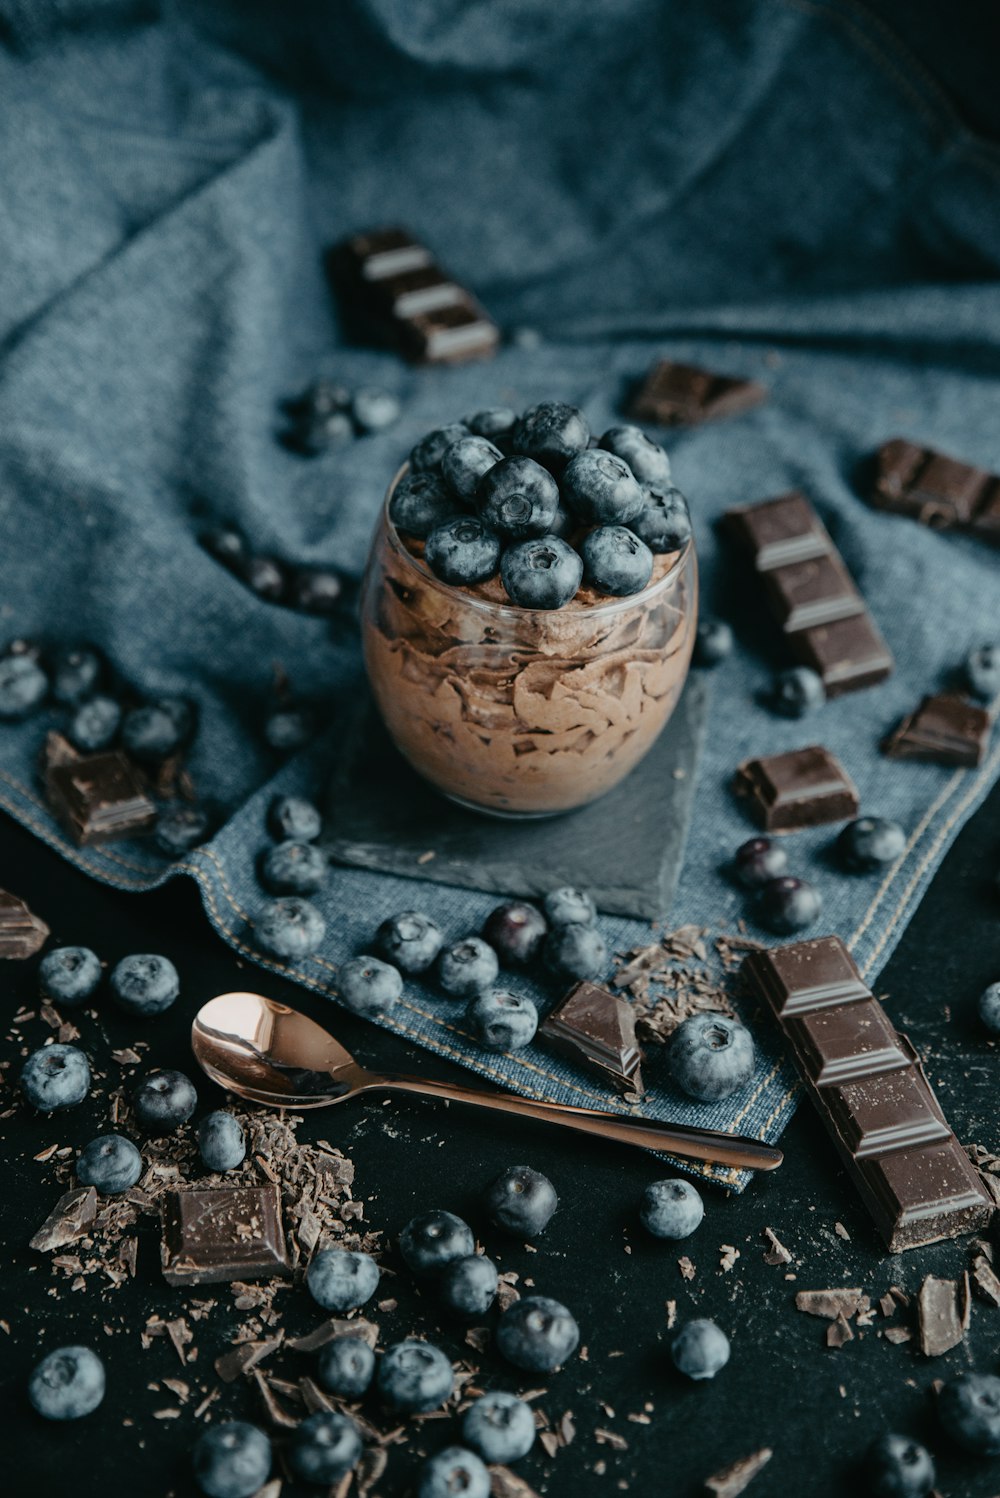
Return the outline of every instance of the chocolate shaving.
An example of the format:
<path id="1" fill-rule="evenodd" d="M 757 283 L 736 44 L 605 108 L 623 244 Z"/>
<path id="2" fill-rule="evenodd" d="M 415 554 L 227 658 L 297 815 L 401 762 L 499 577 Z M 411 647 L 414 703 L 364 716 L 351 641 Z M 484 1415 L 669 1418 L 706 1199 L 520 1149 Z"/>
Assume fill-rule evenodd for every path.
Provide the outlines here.
<path id="1" fill-rule="evenodd" d="M 296 1351 L 310 1353 L 318 1350 L 334 1340 L 344 1336 L 356 1337 L 362 1339 L 372 1348 L 376 1346 L 379 1330 L 377 1325 L 359 1317 L 351 1319 L 330 1319 L 311 1332 L 300 1337 L 289 1340 L 286 1345 Z"/>
<path id="2" fill-rule="evenodd" d="M 763 1259 L 766 1264 L 773 1266 L 781 1266 L 792 1262 L 792 1256 L 788 1249 L 782 1244 L 773 1230 L 766 1226 L 763 1232 L 769 1246 L 763 1255 Z"/>
<path id="3" fill-rule="evenodd" d="M 70 1191 L 62 1196 L 45 1221 L 30 1240 L 30 1247 L 42 1252 L 50 1252 L 75 1242 L 86 1235 L 93 1226 L 97 1215 L 97 1193 L 93 1186 Z"/>
<path id="4" fill-rule="evenodd" d="M 524 1478 L 503 1466 L 490 1466 L 489 1470 L 491 1483 L 490 1493 L 492 1498 L 540 1498 L 536 1491 L 531 1487 Z"/>
<path id="5" fill-rule="evenodd" d="M 217 1358 L 214 1365 L 217 1374 L 225 1382 L 232 1382 L 251 1370 L 281 1346 L 284 1337 L 280 1336 L 264 1341 L 247 1341 Z"/>
<path id="6" fill-rule="evenodd" d="M 772 1449 L 764 1447 L 756 1452 L 735 1461 L 705 1480 L 703 1492 L 706 1498 L 739 1498 L 751 1482 L 769 1462 L 773 1454 Z"/>
<path id="7" fill-rule="evenodd" d="M 259 1369 L 253 1369 L 253 1375 L 264 1409 L 266 1417 L 271 1424 L 280 1429 L 292 1430 L 296 1428 L 299 1421 L 287 1411 L 278 1399 L 265 1375 Z"/>
<path id="8" fill-rule="evenodd" d="M 917 1300 L 920 1347 L 924 1356 L 933 1357 L 941 1355 L 960 1343 L 964 1334 L 963 1322 L 959 1307 L 958 1286 L 956 1282 L 928 1275 L 921 1285 Z"/>
<path id="9" fill-rule="evenodd" d="M 901 1326 L 894 1326 L 885 1329 L 883 1333 L 884 1338 L 891 1343 L 898 1345 L 908 1342 L 912 1340 L 912 1333 L 909 1328 Z"/>

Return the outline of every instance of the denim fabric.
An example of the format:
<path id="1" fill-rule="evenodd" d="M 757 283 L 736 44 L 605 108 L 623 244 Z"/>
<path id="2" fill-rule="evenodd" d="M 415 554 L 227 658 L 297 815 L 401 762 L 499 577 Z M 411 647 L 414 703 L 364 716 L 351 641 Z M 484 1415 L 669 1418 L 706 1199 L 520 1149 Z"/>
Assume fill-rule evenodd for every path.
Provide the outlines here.
<path id="1" fill-rule="evenodd" d="M 848 878 L 829 864 L 830 829 L 798 834 L 788 845 L 794 866 L 824 890 L 823 930 L 840 932 L 874 981 L 954 837 L 1000 771 L 1000 746 L 977 771 L 896 764 L 877 755 L 878 738 L 977 643 L 997 635 L 1000 564 L 986 546 L 871 511 L 856 490 L 857 461 L 889 435 L 911 435 L 993 468 L 1000 467 L 1000 151 L 971 133 L 929 74 L 862 5 L 788 0 L 682 3 L 516 0 L 498 6 L 354 0 L 320 23 L 308 4 L 168 7 L 74 0 L 0 0 L 0 633 L 97 642 L 139 691 L 193 695 L 202 723 L 190 766 L 200 793 L 226 809 L 222 831 L 178 868 L 199 881 L 209 919 L 238 952 L 276 970 L 255 948 L 253 920 L 263 898 L 254 873 L 271 796 L 292 786 L 319 795 L 336 749 L 338 711 L 356 693 L 361 667 L 352 633 L 257 601 L 197 546 L 196 525 L 207 516 L 240 522 L 257 549 L 360 571 L 381 495 L 402 454 L 431 425 L 486 404 L 557 397 L 583 404 L 598 431 L 613 421 L 626 385 L 663 354 L 762 379 L 771 399 L 745 418 L 678 434 L 668 444 L 695 518 L 707 611 L 731 616 L 742 634 L 737 655 L 718 672 L 684 873 L 669 921 L 732 930 L 746 907 L 719 867 L 751 829 L 727 786 L 740 759 L 818 740 L 842 757 L 868 811 L 899 818 L 910 836 L 904 858 L 883 880 Z M 829 704 L 807 723 L 776 720 L 756 704 L 777 656 L 712 525 L 726 507 L 801 485 L 819 506 L 897 658 L 887 684 Z M 508 327 L 532 326 L 542 339 L 511 341 L 492 364 L 412 372 L 387 353 L 342 346 L 321 272 L 321 246 L 356 228 L 396 219 L 423 235 Z M 336 868 L 318 901 L 329 922 L 323 949 L 291 973 L 314 991 L 332 995 L 337 965 L 393 910 L 419 903 L 456 935 L 475 928 L 493 901 L 485 895 Z M 463 1037 L 460 1006 L 415 983 L 390 1028 L 494 1081 L 540 1097 L 612 1107 L 601 1086 L 542 1050 L 488 1058 Z M 306 464 L 275 442 L 279 401 L 322 372 L 398 390 L 406 406 L 397 428 Z M 0 731 L 0 804 L 74 862 L 117 888 L 148 889 L 176 872 L 143 842 L 90 851 L 73 848 L 45 809 L 34 771 L 46 716 Z M 753 1082 L 711 1109 L 684 1102 L 653 1055 L 642 1112 L 776 1138 L 794 1105 L 794 1086 L 765 1019 L 749 1014 L 761 1055 Z M 329 699 L 332 725 L 323 741 L 281 768 L 259 732 L 278 665 L 300 692 Z M 984 39 L 956 29 L 948 76 L 973 68 Z M 643 923 L 613 918 L 604 925 L 617 951 L 649 939 Z M 738 1172 L 705 1172 L 738 1189 Z"/>

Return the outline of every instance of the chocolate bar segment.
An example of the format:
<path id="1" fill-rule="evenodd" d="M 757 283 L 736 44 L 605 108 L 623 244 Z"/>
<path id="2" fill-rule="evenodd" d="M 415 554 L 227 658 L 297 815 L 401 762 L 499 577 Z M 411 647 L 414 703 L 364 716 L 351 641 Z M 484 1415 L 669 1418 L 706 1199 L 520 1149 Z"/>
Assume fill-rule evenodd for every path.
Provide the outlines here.
<path id="1" fill-rule="evenodd" d="M 662 359 L 651 368 L 630 403 L 629 414 L 636 419 L 663 426 L 694 425 L 707 421 L 741 414 L 761 403 L 767 396 L 767 389 L 756 382 L 715 373 L 698 367 Z"/>
<path id="2" fill-rule="evenodd" d="M 43 946 L 50 933 L 48 926 L 34 914 L 22 899 L 0 888 L 0 959 L 22 960 L 32 956 Z"/>
<path id="3" fill-rule="evenodd" d="M 821 745 L 812 746 L 744 762 L 737 770 L 734 782 L 736 793 L 746 798 L 756 818 L 766 830 L 778 833 L 845 820 L 855 816 L 859 808 L 858 792 L 836 757 Z"/>
<path id="4" fill-rule="evenodd" d="M 53 810 L 82 846 L 135 836 L 148 830 L 156 820 L 156 807 L 147 792 L 144 780 L 128 758 L 118 751 L 49 764 L 46 780 L 49 800 Z"/>
<path id="5" fill-rule="evenodd" d="M 888 758 L 917 759 L 950 766 L 978 766 L 984 759 L 988 745 L 991 721 L 988 710 L 955 694 L 946 693 L 925 697 L 915 711 L 908 715 L 882 743 L 882 751 Z"/>
<path id="6" fill-rule="evenodd" d="M 1000 541 L 1000 476 L 905 439 L 897 438 L 886 443 L 876 452 L 874 485 L 869 497 L 873 507 L 913 519 L 930 528 L 964 530 L 996 543 Z"/>
<path id="7" fill-rule="evenodd" d="M 828 555 L 834 550 L 832 540 L 810 503 L 800 491 L 792 491 L 786 494 L 748 506 L 737 507 L 725 512 L 725 527 L 729 535 L 750 557 L 757 571 L 762 572 Z"/>
<path id="8" fill-rule="evenodd" d="M 788 635 L 788 640 L 793 653 L 801 663 L 814 669 L 823 681 L 828 698 L 878 683 L 892 673 L 894 662 L 893 657 L 869 613 L 861 612 L 833 623 L 821 624 Z"/>
<path id="9" fill-rule="evenodd" d="M 634 1012 L 630 1003 L 598 985 L 585 981 L 577 984 L 541 1023 L 538 1034 L 555 1049 L 577 1064 L 596 1073 L 622 1094 L 642 1093 L 643 1086 L 640 1068 L 642 1057 L 636 1038 Z"/>
<path id="10" fill-rule="evenodd" d="M 983 1229 L 994 1210 L 993 1202 L 947 1122 L 908 1039 L 897 1032 L 869 990 L 838 1007 L 830 1007 L 830 995 L 839 985 L 854 992 L 861 981 L 850 954 L 837 937 L 829 937 L 751 953 L 741 969 L 751 990 L 769 1002 L 790 1045 L 807 1090 L 891 1253 Z"/>
<path id="11" fill-rule="evenodd" d="M 773 615 L 785 633 L 807 629 L 811 626 L 827 624 L 864 612 L 864 603 L 838 554 L 829 551 L 822 556 L 771 569 L 763 574 L 764 589 Z"/>
<path id="12" fill-rule="evenodd" d="M 170 1284 L 191 1285 L 291 1274 L 283 1232 L 280 1199 L 277 1184 L 258 1187 L 189 1188 L 165 1193 L 162 1205 L 161 1263 L 164 1276 Z"/>

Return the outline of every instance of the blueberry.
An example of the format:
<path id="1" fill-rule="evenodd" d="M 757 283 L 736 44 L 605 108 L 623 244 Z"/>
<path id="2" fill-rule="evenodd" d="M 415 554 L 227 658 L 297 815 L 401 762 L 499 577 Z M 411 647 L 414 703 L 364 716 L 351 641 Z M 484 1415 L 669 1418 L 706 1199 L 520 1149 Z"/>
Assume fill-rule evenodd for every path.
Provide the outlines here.
<path id="1" fill-rule="evenodd" d="M 43 956 L 39 969 L 39 982 L 41 994 L 62 1007 L 75 1007 L 84 1003 L 93 996 L 101 980 L 102 974 L 101 964 L 95 953 L 86 947 L 63 947 L 53 949 Z"/>
<path id="2" fill-rule="evenodd" d="M 485 1316 L 495 1300 L 498 1287 L 498 1273 L 494 1262 L 484 1256 L 474 1254 L 451 1262 L 442 1273 L 438 1287 L 442 1303 L 458 1315 L 473 1319 Z"/>
<path id="3" fill-rule="evenodd" d="M 542 943 L 548 929 L 547 922 L 536 906 L 522 902 L 508 902 L 497 907 L 491 912 L 483 926 L 483 937 L 495 951 L 502 965 L 515 968 L 527 967 L 539 956 Z"/>
<path id="4" fill-rule="evenodd" d="M 639 428 L 633 425 L 621 425 L 609 429 L 600 439 L 600 447 L 624 460 L 641 485 L 666 486 L 670 484 L 671 470 L 669 457 L 662 447 L 654 442 Z"/>
<path id="5" fill-rule="evenodd" d="M 693 662 L 696 667 L 704 669 L 713 669 L 730 656 L 734 645 L 734 637 L 731 627 L 723 621 L 714 619 L 702 619 L 697 626 L 693 656 Z"/>
<path id="6" fill-rule="evenodd" d="M 515 423 L 511 435 L 512 445 L 516 453 L 529 456 L 558 474 L 576 453 L 587 449 L 590 436 L 589 426 L 583 413 L 577 408 L 561 402 L 550 401 L 538 404 L 525 411 Z"/>
<path id="7" fill-rule="evenodd" d="M 570 510 L 560 501 L 553 518 L 548 528 L 547 534 L 571 542 L 574 536 L 579 529 L 578 523 Z"/>
<path id="8" fill-rule="evenodd" d="M 267 717 L 264 724 L 264 737 L 269 746 L 279 753 L 294 753 L 304 748 L 315 736 L 318 726 L 315 713 L 304 707 L 290 707 L 276 710 Z"/>
<path id="9" fill-rule="evenodd" d="M 321 815 L 315 805 L 304 797 L 290 795 L 277 798 L 271 805 L 268 820 L 269 830 L 278 841 L 312 842 L 319 836 L 322 824 Z"/>
<path id="10" fill-rule="evenodd" d="M 755 1067 L 755 1050 L 750 1032 L 737 1020 L 722 1014 L 702 1011 L 689 1016 L 675 1030 L 670 1041 L 667 1058 L 670 1072 L 678 1086 L 689 1095 L 703 1102 L 714 1102 L 726 1098 L 749 1081 Z"/>
<path id="11" fill-rule="evenodd" d="M 552 1372 L 566 1362 L 579 1344 L 579 1329 L 575 1319 L 567 1308 L 556 1300 L 542 1296 L 528 1296 L 510 1306 L 500 1317 L 496 1333 L 496 1343 L 500 1354 L 516 1367 L 529 1372 Z"/>
<path id="12" fill-rule="evenodd" d="M 176 698 L 132 708 L 125 714 L 121 727 L 122 746 L 133 758 L 145 763 L 158 763 L 177 751 L 185 741 L 191 720 L 178 707 Z"/>
<path id="13" fill-rule="evenodd" d="M 56 701 L 67 706 L 74 706 L 93 694 L 99 685 L 102 672 L 102 662 L 96 652 L 85 647 L 77 647 L 59 653 L 53 665 L 52 678 L 52 694 Z"/>
<path id="14" fill-rule="evenodd" d="M 354 425 L 349 415 L 344 410 L 331 410 L 324 412 L 315 411 L 304 414 L 296 420 L 287 436 L 288 444 L 304 456 L 318 456 L 329 449 L 344 445 L 354 437 Z"/>
<path id="15" fill-rule="evenodd" d="M 294 1474 L 304 1482 L 328 1484 L 336 1483 L 355 1467 L 361 1455 L 362 1441 L 356 1425 L 347 1415 L 336 1411 L 321 1410 L 304 1418 L 293 1434 L 288 1448 L 289 1464 Z"/>
<path id="16" fill-rule="evenodd" d="M 476 491 L 476 507 L 481 519 L 495 532 L 509 539 L 520 540 L 543 535 L 548 531 L 559 505 L 559 487 L 548 471 L 530 458 L 516 455 L 497 462 L 485 472 Z"/>
<path id="17" fill-rule="evenodd" d="M 740 883 L 749 889 L 758 888 L 768 882 L 785 874 L 788 863 L 787 852 L 779 843 L 763 836 L 750 838 L 737 849 L 734 860 L 735 874 Z"/>
<path id="18" fill-rule="evenodd" d="M 581 544 L 585 581 L 594 589 L 615 596 L 628 596 L 642 591 L 649 581 L 653 566 L 653 555 L 648 546 L 632 531 L 621 525 L 604 525 L 587 533 Z"/>
<path id="19" fill-rule="evenodd" d="M 867 1451 L 865 1461 L 868 1489 L 875 1498 L 927 1498 L 936 1480 L 935 1465 L 929 1452 L 915 1440 L 899 1434 L 887 1433 L 877 1438 Z"/>
<path id="20" fill-rule="evenodd" d="M 224 1110 L 216 1110 L 205 1116 L 198 1125 L 197 1136 L 199 1155 L 205 1167 L 212 1172 L 224 1173 L 239 1168 L 246 1156 L 246 1142 L 243 1129 L 234 1115 Z"/>
<path id="21" fill-rule="evenodd" d="M 592 924 L 596 919 L 596 907 L 592 898 L 587 892 L 568 886 L 563 886 L 549 892 L 544 898 L 543 905 L 545 915 L 552 926 L 556 927 L 572 924 Z"/>
<path id="22" fill-rule="evenodd" d="M 782 876 L 768 881 L 759 888 L 755 904 L 755 916 L 760 924 L 775 934 L 791 934 L 814 923 L 822 909 L 822 899 L 818 890 L 808 882 L 791 876 Z"/>
<path id="23" fill-rule="evenodd" d="M 442 1406 L 454 1390 L 454 1375 L 451 1363 L 442 1351 L 432 1344 L 412 1338 L 389 1347 L 379 1362 L 376 1379 L 378 1390 L 383 1401 L 392 1409 L 404 1413 L 427 1413 Z"/>
<path id="24" fill-rule="evenodd" d="M 989 985 L 981 994 L 978 1001 L 978 1011 L 979 1017 L 983 1024 L 991 1033 L 1000 1035 L 1000 981 Z"/>
<path id="25" fill-rule="evenodd" d="M 459 516 L 435 528 L 428 536 L 425 547 L 425 561 L 435 575 L 441 580 L 453 586 L 468 586 L 488 580 L 495 575 L 500 561 L 501 545 L 499 538 L 478 518 L 471 516 Z"/>
<path id="26" fill-rule="evenodd" d="M 318 909 L 307 900 L 297 897 L 285 897 L 268 903 L 264 907 L 255 924 L 258 941 L 266 953 L 279 958 L 295 960 L 305 957 L 317 950 L 325 937 L 326 923 Z"/>
<path id="27" fill-rule="evenodd" d="M 337 612 L 343 605 L 345 586 L 343 577 L 332 569 L 301 567 L 293 570 L 289 577 L 286 603 L 289 607 L 301 612 L 319 616 L 328 616 Z"/>
<path id="28" fill-rule="evenodd" d="M 625 460 L 597 448 L 578 453 L 570 460 L 562 474 L 560 486 L 562 495 L 573 514 L 586 525 L 628 524 L 641 514 L 644 506 L 643 491 Z"/>
<path id="29" fill-rule="evenodd" d="M 176 805 L 168 808 L 159 815 L 155 829 L 155 840 L 161 852 L 172 858 L 180 858 L 207 840 L 210 823 L 207 811 L 199 805 Z"/>
<path id="30" fill-rule="evenodd" d="M 606 968 L 608 957 L 607 944 L 595 925 L 571 923 L 554 928 L 546 938 L 543 948 L 543 960 L 548 970 L 560 979 L 588 980 L 602 976 Z"/>
<path id="31" fill-rule="evenodd" d="M 690 540 L 693 531 L 687 502 L 680 490 L 675 487 L 658 488 L 646 487 L 643 491 L 643 507 L 630 522 L 630 528 L 655 554 L 669 554 L 680 551 Z"/>
<path id="32" fill-rule="evenodd" d="M 972 1452 L 987 1455 L 1000 1455 L 1000 1378 L 987 1374 L 966 1373 L 946 1382 L 938 1393 L 937 1408 L 939 1418 L 946 1431 L 959 1445 Z"/>
<path id="33" fill-rule="evenodd" d="M 143 1129 L 157 1136 L 161 1136 L 173 1131 L 188 1120 L 194 1112 L 198 1102 L 195 1087 L 186 1075 L 177 1070 L 162 1070 L 145 1077 L 133 1093 L 133 1106 L 137 1122 Z"/>
<path id="34" fill-rule="evenodd" d="M 344 1335 L 338 1337 L 321 1350 L 319 1359 L 318 1376 L 321 1386 L 329 1392 L 348 1400 L 359 1399 L 366 1393 L 371 1384 L 375 1369 L 375 1355 L 368 1343 L 358 1336 Z"/>
<path id="35" fill-rule="evenodd" d="M 509 407 L 493 407 L 485 409 L 465 418 L 465 424 L 471 433 L 494 442 L 509 438 L 517 418 L 515 411 Z"/>
<path id="36" fill-rule="evenodd" d="M 257 1427 L 241 1420 L 210 1427 L 201 1434 L 194 1447 L 193 1463 L 196 1482 L 207 1498 L 252 1498 L 267 1481 L 271 1468 L 271 1444 L 267 1435 Z"/>
<path id="37" fill-rule="evenodd" d="M 785 717 L 797 719 L 807 716 L 823 705 L 826 699 L 826 692 L 822 679 L 817 672 L 808 667 L 799 666 L 789 668 L 778 673 L 774 680 L 768 701 L 775 711 Z"/>
<path id="38" fill-rule="evenodd" d="M 965 661 L 964 670 L 968 686 L 973 695 L 982 700 L 989 702 L 1000 693 L 1000 643 L 983 644 L 969 653 Z"/>
<path id="39" fill-rule="evenodd" d="M 482 1461 L 475 1453 L 452 1445 L 436 1453 L 422 1464 L 417 1484 L 416 1498 L 469 1498 L 488 1498 L 492 1490 L 490 1474 Z"/>
<path id="40" fill-rule="evenodd" d="M 239 577 L 254 594 L 263 601 L 273 603 L 281 603 L 285 601 L 289 578 L 288 571 L 282 562 L 271 556 L 254 554 L 245 556 L 235 569 Z"/>
<path id="41" fill-rule="evenodd" d="M 488 1464 L 508 1464 L 524 1457 L 533 1447 L 536 1430 L 533 1413 L 530 1406 L 515 1395 L 505 1391 L 495 1390 L 481 1395 L 465 1412 L 462 1422 L 462 1439 Z"/>
<path id="42" fill-rule="evenodd" d="M 700 1224 L 704 1215 L 704 1205 L 699 1193 L 691 1183 L 680 1178 L 671 1178 L 652 1183 L 645 1189 L 640 1203 L 639 1214 L 643 1226 L 655 1237 L 675 1240 L 689 1237 Z"/>
<path id="43" fill-rule="evenodd" d="M 392 1010 L 400 998 L 403 988 L 402 976 L 397 968 L 370 955 L 361 955 L 342 964 L 338 976 L 338 992 L 343 1003 L 355 1013 L 368 1018 L 382 1017 Z"/>
<path id="44" fill-rule="evenodd" d="M 471 997 L 484 992 L 492 986 L 499 974 L 499 965 L 496 952 L 479 936 L 468 936 L 441 951 L 438 961 L 438 980 L 444 991 L 456 997 Z"/>
<path id="45" fill-rule="evenodd" d="M 398 482 L 389 501 L 389 516 L 398 533 L 425 540 L 434 529 L 456 516 L 458 506 L 454 496 L 440 477 L 429 473 L 407 472 Z"/>
<path id="46" fill-rule="evenodd" d="M 415 911 L 406 911 L 382 921 L 376 932 L 375 943 L 378 951 L 400 971 L 409 975 L 424 972 L 434 963 L 443 945 L 443 935 L 437 924 L 426 915 Z"/>
<path id="47" fill-rule="evenodd" d="M 367 1253 L 336 1248 L 328 1248 L 320 1251 L 312 1259 L 306 1272 L 306 1284 L 314 1300 L 324 1309 L 340 1313 L 359 1308 L 372 1298 L 379 1284 L 380 1272 L 376 1261 Z"/>
<path id="48" fill-rule="evenodd" d="M 449 424 L 428 433 L 412 450 L 409 456 L 410 467 L 414 473 L 440 473 L 443 458 L 448 448 L 455 442 L 467 435 L 467 429 L 463 422 Z"/>
<path id="49" fill-rule="evenodd" d="M 355 391 L 351 401 L 351 414 L 358 429 L 364 433 L 373 433 L 385 430 L 396 423 L 401 413 L 401 404 L 396 395 L 384 389 L 376 387 L 360 387 Z"/>
<path id="50" fill-rule="evenodd" d="M 286 841 L 275 845 L 265 853 L 261 868 L 261 881 L 274 894 L 310 895 L 318 891 L 325 881 L 328 870 L 327 859 L 321 850 L 312 842 Z"/>
<path id="51" fill-rule="evenodd" d="M 50 1420 L 74 1420 L 93 1412 L 101 1403 L 104 1397 L 106 1384 L 104 1364 L 97 1354 L 86 1346 L 68 1346 L 54 1350 L 34 1366 L 28 1385 L 28 1398 L 37 1413 Z"/>
<path id="52" fill-rule="evenodd" d="M 534 1037 L 538 1024 L 538 1013 L 533 1000 L 496 988 L 491 988 L 471 999 L 466 1011 L 466 1023 L 474 1039 L 485 1048 L 496 1051 L 507 1051 L 520 1049 L 529 1044 Z"/>
<path id="53" fill-rule="evenodd" d="M 527 539 L 507 548 L 501 558 L 500 568 L 503 585 L 512 603 L 521 608 L 553 610 L 561 608 L 575 596 L 583 577 L 583 565 L 581 557 L 566 541 L 555 535 Z"/>
<path id="54" fill-rule="evenodd" d="M 40 666 L 29 654 L 8 654 L 0 659 L 0 721 L 14 721 L 26 717 L 40 707 L 48 693 L 49 685 L 48 678 Z"/>
<path id="55" fill-rule="evenodd" d="M 554 1186 L 545 1175 L 526 1166 L 514 1166 L 506 1169 L 491 1182 L 486 1191 L 484 1199 L 490 1222 L 516 1236 L 531 1239 L 544 1232 L 558 1206 L 558 1198 Z"/>
<path id="56" fill-rule="evenodd" d="M 122 709 L 119 703 L 111 697 L 98 694 L 79 706 L 70 720 L 67 730 L 67 736 L 76 748 L 85 753 L 97 753 L 110 747 L 117 737 L 122 721 Z"/>
<path id="57" fill-rule="evenodd" d="M 712 1379 L 726 1364 L 730 1356 L 730 1343 L 724 1332 L 711 1319 L 699 1318 L 687 1323 L 680 1329 L 671 1342 L 671 1357 L 679 1372 L 694 1380 Z"/>
<path id="58" fill-rule="evenodd" d="M 26 1101 L 40 1111 L 49 1112 L 77 1105 L 88 1095 L 91 1081 L 91 1073 L 86 1055 L 79 1049 L 71 1045 L 58 1043 L 40 1048 L 29 1055 L 20 1072 L 20 1085 Z"/>
<path id="59" fill-rule="evenodd" d="M 404 1228 L 399 1237 L 399 1248 L 405 1263 L 415 1275 L 437 1276 L 453 1261 L 473 1255 L 475 1248 L 475 1241 L 471 1230 L 465 1222 L 454 1214 L 444 1210 L 438 1209 L 414 1217 Z"/>
<path id="60" fill-rule="evenodd" d="M 843 829 L 836 840 L 836 853 L 844 868 L 851 872 L 868 872 L 880 870 L 897 861 L 906 849 L 906 833 L 897 821 L 878 817 L 866 816 L 850 822 Z"/>
<path id="61" fill-rule="evenodd" d="M 504 454 L 490 441 L 480 436 L 465 435 L 449 446 L 444 455 L 441 466 L 442 476 L 449 487 L 463 505 L 472 506 L 476 496 L 477 489 L 484 475 L 502 460 Z"/>
<path id="62" fill-rule="evenodd" d="M 199 534 L 199 541 L 203 548 L 220 564 L 232 570 L 239 570 L 240 566 L 249 553 L 245 537 L 236 527 L 228 525 L 207 528 Z"/>
<path id="63" fill-rule="evenodd" d="M 111 993 L 120 1007 L 130 1013 L 143 1016 L 158 1014 L 169 1008 L 178 997 L 180 989 L 178 973 L 172 962 L 164 956 L 153 954 L 135 954 L 123 958 L 112 971 L 110 978 Z"/>
<path id="64" fill-rule="evenodd" d="M 289 407 L 293 414 L 302 417 L 326 415 L 331 412 L 345 410 L 351 402 L 351 391 L 343 382 L 321 377 L 312 383 Z"/>
<path id="65" fill-rule="evenodd" d="M 81 1152 L 76 1163 L 76 1176 L 83 1186 L 94 1186 L 101 1194 L 112 1195 L 128 1190 L 138 1182 L 143 1170 L 141 1154 L 132 1142 L 117 1133 L 95 1137 Z"/>

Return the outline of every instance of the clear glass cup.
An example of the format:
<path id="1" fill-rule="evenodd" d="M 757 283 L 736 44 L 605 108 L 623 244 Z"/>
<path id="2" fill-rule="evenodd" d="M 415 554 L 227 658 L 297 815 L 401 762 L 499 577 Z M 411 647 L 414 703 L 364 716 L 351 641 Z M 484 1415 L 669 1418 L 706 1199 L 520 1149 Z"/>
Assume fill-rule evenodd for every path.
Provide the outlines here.
<path id="1" fill-rule="evenodd" d="M 591 802 L 619 783 L 649 751 L 677 703 L 689 669 L 697 615 L 697 565 L 693 542 L 672 556 L 657 556 L 651 583 L 638 595 L 612 599 L 584 588 L 560 611 L 533 611 L 511 605 L 498 579 L 465 590 L 437 580 L 422 560 L 422 543 L 402 540 L 388 516 L 390 489 L 372 544 L 362 588 L 361 615 L 364 658 L 374 698 L 391 739 L 410 765 L 445 796 L 468 808 L 505 817 L 538 817 L 568 811 Z"/>

